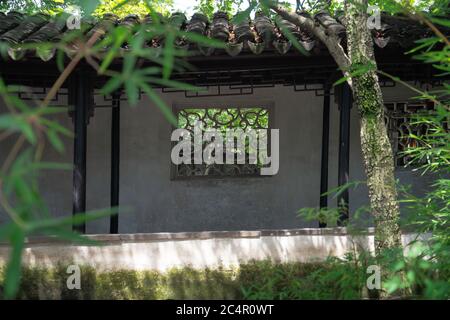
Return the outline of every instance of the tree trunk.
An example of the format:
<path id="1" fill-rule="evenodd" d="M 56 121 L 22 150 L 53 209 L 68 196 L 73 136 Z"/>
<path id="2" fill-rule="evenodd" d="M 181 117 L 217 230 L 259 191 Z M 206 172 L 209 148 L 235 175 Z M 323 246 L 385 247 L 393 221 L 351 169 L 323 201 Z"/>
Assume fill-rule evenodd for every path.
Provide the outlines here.
<path id="1" fill-rule="evenodd" d="M 383 249 L 389 249 L 401 246 L 401 232 L 399 226 L 399 208 L 395 183 L 393 154 L 384 120 L 384 104 L 376 70 L 376 65 L 372 40 L 367 24 L 367 0 L 353 0 L 346 2 L 346 20 L 348 53 L 351 64 L 351 70 L 364 66 L 374 66 L 369 71 L 351 78 L 354 99 L 360 114 L 360 130 L 361 144 L 367 178 L 371 208 L 375 221 L 375 247 L 377 255 Z"/>
<path id="2" fill-rule="evenodd" d="M 371 209 L 375 222 L 375 252 L 378 256 L 385 249 L 401 248 L 401 233 L 399 225 L 399 211 L 398 198 L 395 182 L 393 154 L 384 120 L 384 103 L 376 72 L 377 68 L 375 59 L 372 39 L 367 24 L 367 0 L 347 0 L 345 4 L 345 23 L 347 38 L 347 54 L 341 45 L 339 37 L 335 34 L 328 32 L 312 19 L 304 16 L 290 13 L 275 3 L 269 3 L 270 8 L 287 20 L 307 30 L 325 44 L 340 69 L 347 78 L 349 83 L 352 88 L 354 100 L 360 114 L 360 129 L 361 145 L 367 179 Z M 386 269 L 382 267 L 382 274 L 386 275 Z M 382 297 L 386 295 L 385 291 L 381 293 Z M 359 73 L 354 71 L 359 69 Z"/>

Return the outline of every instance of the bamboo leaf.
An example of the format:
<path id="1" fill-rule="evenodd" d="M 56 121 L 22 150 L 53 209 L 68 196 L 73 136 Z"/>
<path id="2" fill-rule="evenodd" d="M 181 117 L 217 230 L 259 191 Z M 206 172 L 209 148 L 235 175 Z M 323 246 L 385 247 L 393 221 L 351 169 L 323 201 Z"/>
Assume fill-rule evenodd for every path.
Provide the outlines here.
<path id="1" fill-rule="evenodd" d="M 166 38 L 164 47 L 163 68 L 163 79 L 169 79 L 172 72 L 172 70 L 174 62 L 174 47 L 175 35 L 173 32 L 169 31 Z"/>
<path id="2" fill-rule="evenodd" d="M 433 22 L 440 25 L 445 27 L 450 28 L 450 20 L 446 19 L 444 19 L 433 17 L 428 18 Z"/>
<path id="3" fill-rule="evenodd" d="M 125 91 L 127 95 L 128 99 L 129 102 L 131 106 L 135 106 L 137 103 L 139 99 L 139 89 L 134 81 L 130 80 L 125 82 Z"/>
<path id="4" fill-rule="evenodd" d="M 209 38 L 205 36 L 196 33 L 179 31 L 177 34 L 182 37 L 186 38 L 188 41 L 196 43 L 207 47 L 218 48 L 225 48 L 226 44 L 223 42 L 216 39 Z"/>
<path id="5" fill-rule="evenodd" d="M 10 299 L 14 298 L 18 290 L 20 281 L 21 271 L 21 261 L 22 251 L 24 247 L 25 235 L 23 231 L 19 227 L 15 227 L 10 238 L 11 246 L 11 252 L 9 261 L 7 266 L 6 273 L 4 289 L 4 294 L 6 299 Z"/>
<path id="6" fill-rule="evenodd" d="M 154 83 L 168 87 L 175 88 L 180 90 L 193 91 L 199 91 L 203 90 L 203 89 L 190 84 L 185 83 L 173 80 L 169 80 L 153 77 L 145 77 L 144 79 L 150 82 Z"/>
<path id="7" fill-rule="evenodd" d="M 43 118 L 40 119 L 41 124 L 42 124 L 55 131 L 56 132 L 58 132 L 68 137 L 73 137 L 74 135 L 74 133 L 70 130 L 64 127 L 57 122 L 55 121 L 51 121 L 47 119 Z"/>
<path id="8" fill-rule="evenodd" d="M 233 24 L 237 24 L 243 21 L 250 16 L 250 14 L 256 7 L 258 3 L 256 2 L 258 1 L 252 1 L 249 3 L 249 7 L 245 9 L 245 10 L 238 13 L 233 17 L 232 22 Z"/>
<path id="9" fill-rule="evenodd" d="M 52 145 L 58 152 L 63 153 L 65 148 L 63 143 L 56 132 L 54 130 L 48 129 L 50 130 L 46 130 L 46 134 L 49 140 Z"/>
<path id="10" fill-rule="evenodd" d="M 73 164 L 69 163 L 49 162 L 35 162 L 31 165 L 31 169 L 36 170 L 72 170 L 73 168 Z"/>
<path id="11" fill-rule="evenodd" d="M 36 220 L 29 223 L 28 230 L 30 232 L 36 232 L 50 228 L 78 225 L 91 221 L 102 218 L 107 217 L 118 212 L 118 208 L 108 208 L 99 210 L 89 211 L 85 213 L 80 213 L 69 217 L 46 219 Z M 121 207 L 121 214 L 127 211 L 126 207 Z"/>
<path id="12" fill-rule="evenodd" d="M 0 116 L 0 129 L 9 130 L 19 132 L 21 132 L 31 144 L 36 144 L 36 137 L 32 127 L 25 119 L 23 116 L 20 116 L 8 114 L 6 115 Z"/>
<path id="13" fill-rule="evenodd" d="M 297 38 L 293 35 L 291 31 L 285 27 L 283 23 L 280 23 L 281 20 L 277 15 L 275 19 L 277 23 L 277 25 L 283 34 L 292 44 L 297 50 L 303 54 L 303 55 L 308 56 L 310 55 L 303 47 L 299 42 Z"/>
<path id="14" fill-rule="evenodd" d="M 99 73 L 102 74 L 106 71 L 114 59 L 117 55 L 119 49 L 125 41 L 129 35 L 129 30 L 123 27 L 118 27 L 116 28 L 115 28 L 111 37 L 114 41 L 113 45 L 108 51 L 106 55 L 103 59 L 99 69 Z"/>
<path id="15" fill-rule="evenodd" d="M 100 0 L 79 0 L 79 4 L 82 9 L 83 9 L 83 13 L 87 16 L 91 15 L 95 10 L 100 3 L 101 3 Z M 127 1 L 129 0 L 125 0 Z"/>
<path id="16" fill-rule="evenodd" d="M 58 49 L 56 55 L 56 61 L 58 70 L 62 73 L 65 68 L 64 63 L 65 53 L 62 49 Z"/>
<path id="17" fill-rule="evenodd" d="M 111 77 L 101 90 L 102 94 L 106 95 L 110 94 L 116 90 L 122 85 L 123 81 L 123 79 L 119 76 L 113 76 L 115 77 Z"/>
<path id="18" fill-rule="evenodd" d="M 161 111 L 166 118 L 172 125 L 177 126 L 177 120 L 175 116 L 168 106 L 166 104 L 160 97 L 151 87 L 144 83 L 141 84 L 142 89 L 147 95 L 156 105 Z"/>

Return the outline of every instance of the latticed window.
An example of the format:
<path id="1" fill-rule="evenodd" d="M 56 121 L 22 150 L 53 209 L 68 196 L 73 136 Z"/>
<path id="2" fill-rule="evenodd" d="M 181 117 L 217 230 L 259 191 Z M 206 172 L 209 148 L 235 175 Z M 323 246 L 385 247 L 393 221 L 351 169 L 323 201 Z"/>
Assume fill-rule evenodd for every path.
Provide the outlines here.
<path id="1" fill-rule="evenodd" d="M 418 143 L 414 136 L 419 137 L 426 135 L 429 129 L 427 125 L 423 123 L 417 123 L 417 115 L 425 113 L 429 113 L 434 111 L 434 104 L 431 102 L 390 102 L 385 104 L 385 119 L 389 136 L 393 150 L 395 163 L 398 168 L 407 165 L 412 160 L 411 157 L 404 153 L 409 148 L 416 147 Z"/>
<path id="2" fill-rule="evenodd" d="M 204 176 L 225 177 L 230 176 L 260 176 L 260 170 L 265 164 L 261 162 L 259 156 L 261 152 L 269 152 L 267 145 L 271 144 L 269 138 L 271 107 L 250 106 L 248 107 L 175 108 L 179 129 L 184 129 L 184 134 L 187 142 L 192 141 L 191 145 L 179 152 L 186 160 L 182 163 L 173 165 L 172 178 Z M 195 159 L 200 156 L 196 151 L 196 143 L 201 152 L 201 159 Z M 199 132 L 202 139 L 200 143 L 196 142 Z M 174 145 L 179 142 L 175 140 Z"/>

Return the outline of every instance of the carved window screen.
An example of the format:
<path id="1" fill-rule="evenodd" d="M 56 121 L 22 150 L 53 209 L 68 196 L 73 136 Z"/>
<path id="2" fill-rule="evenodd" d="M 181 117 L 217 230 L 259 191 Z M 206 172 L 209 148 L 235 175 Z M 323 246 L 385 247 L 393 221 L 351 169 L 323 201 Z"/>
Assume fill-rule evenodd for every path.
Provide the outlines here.
<path id="1" fill-rule="evenodd" d="M 183 178 L 208 176 L 211 177 L 231 177 L 260 176 L 261 163 L 250 163 L 249 158 L 249 150 L 250 146 L 248 140 L 245 141 L 244 150 L 239 150 L 236 143 L 232 151 L 235 155 L 235 160 L 233 164 L 226 164 L 226 129 L 242 129 L 245 134 L 250 129 L 267 129 L 267 140 L 270 145 L 270 124 L 271 107 L 253 107 L 205 108 L 201 108 L 175 108 L 179 128 L 185 129 L 189 131 L 192 138 L 194 133 L 194 126 L 197 121 L 201 124 L 204 129 L 215 129 L 222 132 L 223 142 L 224 140 L 223 151 L 224 164 L 194 164 L 194 151 L 192 146 L 191 151 L 191 164 L 172 165 L 172 178 Z M 245 152 L 245 164 L 240 164 L 236 161 L 238 154 Z M 203 143 L 203 150 L 207 143 Z"/>
<path id="2" fill-rule="evenodd" d="M 389 137 L 393 149 L 395 164 L 396 167 L 403 167 L 411 162 L 411 157 L 403 153 L 409 148 L 417 146 L 418 143 L 416 139 L 412 138 L 411 135 L 419 137 L 427 134 L 429 128 L 426 124 L 420 123 L 416 123 L 416 116 L 420 114 L 434 112 L 434 104 L 431 102 L 390 102 L 385 104 L 385 120 L 387 127 Z"/>

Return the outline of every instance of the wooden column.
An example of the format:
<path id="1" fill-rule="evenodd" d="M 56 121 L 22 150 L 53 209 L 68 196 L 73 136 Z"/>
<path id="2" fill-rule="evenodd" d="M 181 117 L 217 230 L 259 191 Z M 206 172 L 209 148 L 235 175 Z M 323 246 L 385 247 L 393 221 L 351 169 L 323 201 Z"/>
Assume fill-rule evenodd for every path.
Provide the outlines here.
<path id="1" fill-rule="evenodd" d="M 113 96 L 113 103 L 111 123 L 111 180 L 110 199 L 110 203 L 111 207 L 119 207 L 119 185 L 120 163 L 120 93 L 114 93 Z M 111 215 L 110 220 L 110 234 L 117 234 L 119 229 L 119 218 L 118 213 Z"/>
<path id="2" fill-rule="evenodd" d="M 324 88 L 323 112 L 322 127 L 322 133 L 321 156 L 321 169 L 320 192 L 320 208 L 328 208 L 328 196 L 323 194 L 328 192 L 328 173 L 329 151 L 329 137 L 330 115 L 330 87 L 328 83 L 324 83 Z M 322 228 L 326 227 L 326 223 L 319 222 L 319 227 Z"/>
<path id="3" fill-rule="evenodd" d="M 339 106 L 340 112 L 339 146 L 338 175 L 338 186 L 345 186 L 349 181 L 349 161 L 350 139 L 350 115 L 352 103 L 352 93 L 350 88 L 346 82 L 340 88 Z M 344 226 L 349 216 L 349 196 L 348 187 L 337 197 L 338 205 L 340 212 L 340 216 L 337 225 Z"/>
<path id="4" fill-rule="evenodd" d="M 86 161 L 87 139 L 87 127 L 89 119 L 89 113 L 92 107 L 93 93 L 92 79 L 89 74 L 86 74 L 82 71 L 78 71 L 73 74 L 69 95 L 71 98 L 71 103 L 74 107 L 73 111 L 74 131 L 74 157 L 73 180 L 73 214 L 82 213 L 86 212 Z M 73 226 L 73 230 L 84 233 L 86 232 L 86 226 L 84 222 L 82 225 Z"/>

